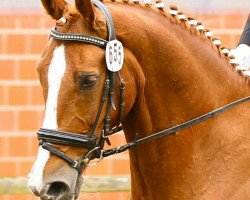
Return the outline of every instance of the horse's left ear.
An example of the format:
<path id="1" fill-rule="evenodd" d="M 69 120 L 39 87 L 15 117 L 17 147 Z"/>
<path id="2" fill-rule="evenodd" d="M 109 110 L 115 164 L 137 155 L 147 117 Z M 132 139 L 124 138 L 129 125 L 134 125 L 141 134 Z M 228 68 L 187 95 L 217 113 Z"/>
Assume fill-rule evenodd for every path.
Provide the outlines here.
<path id="1" fill-rule="evenodd" d="M 63 13 L 64 10 L 67 5 L 67 2 L 64 0 L 41 0 L 41 2 L 43 6 L 47 12 L 52 18 L 57 20 L 62 17 Z"/>
<path id="2" fill-rule="evenodd" d="M 95 20 L 95 17 L 94 6 L 91 1 L 92 0 L 75 0 L 75 5 L 78 11 L 87 19 L 90 24 L 93 24 Z"/>

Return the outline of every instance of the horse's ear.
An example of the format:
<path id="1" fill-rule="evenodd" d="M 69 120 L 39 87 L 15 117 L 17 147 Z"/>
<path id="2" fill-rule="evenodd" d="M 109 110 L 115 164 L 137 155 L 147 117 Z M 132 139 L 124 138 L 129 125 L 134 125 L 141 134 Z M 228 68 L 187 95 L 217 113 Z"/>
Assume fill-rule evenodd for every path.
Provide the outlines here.
<path id="1" fill-rule="evenodd" d="M 75 0 L 75 5 L 78 11 L 87 19 L 90 24 L 93 24 L 95 20 L 95 17 L 94 6 L 91 1 L 92 0 Z"/>
<path id="2" fill-rule="evenodd" d="M 43 6 L 47 12 L 52 18 L 57 20 L 61 18 L 63 14 L 63 12 L 67 4 L 67 2 L 63 0 L 41 0 Z"/>

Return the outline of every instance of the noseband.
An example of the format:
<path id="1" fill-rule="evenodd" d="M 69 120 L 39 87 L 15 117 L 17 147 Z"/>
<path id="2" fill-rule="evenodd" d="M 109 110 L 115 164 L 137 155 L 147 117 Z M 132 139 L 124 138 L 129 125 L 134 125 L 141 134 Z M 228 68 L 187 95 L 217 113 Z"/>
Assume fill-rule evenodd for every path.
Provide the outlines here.
<path id="1" fill-rule="evenodd" d="M 250 96 L 237 100 L 203 115 L 183 123 L 156 133 L 143 138 L 138 138 L 133 141 L 119 147 L 107 150 L 103 149 L 105 142 L 110 145 L 110 142 L 108 136 L 123 129 L 120 127 L 124 106 L 124 92 L 125 86 L 119 71 L 121 69 L 116 69 L 112 70 L 108 65 L 106 57 L 107 73 L 102 96 L 101 101 L 94 124 L 87 135 L 85 135 L 57 130 L 52 130 L 44 128 L 39 129 L 38 133 L 38 138 L 42 147 L 67 162 L 72 167 L 76 169 L 80 174 L 84 165 L 89 165 L 89 160 L 97 158 L 100 160 L 105 157 L 125 151 L 134 147 L 137 145 L 145 143 L 166 135 L 169 135 L 195 125 L 220 114 L 221 113 L 234 107 L 250 100 Z M 56 27 L 52 28 L 50 33 L 52 37 L 58 40 L 80 42 L 95 45 L 106 49 L 106 55 L 109 44 L 113 44 L 116 40 L 119 47 L 119 42 L 115 38 L 115 32 L 112 18 L 107 8 L 99 0 L 93 0 L 93 4 L 102 11 L 105 16 L 109 35 L 109 41 L 96 37 L 81 34 L 61 33 L 57 31 Z M 110 127 L 110 114 L 112 107 L 115 111 L 114 96 L 115 75 L 117 74 L 120 81 L 120 102 L 119 109 L 118 126 L 112 129 Z M 84 155 L 76 160 L 69 157 L 52 145 L 52 144 L 56 144 L 70 146 L 74 146 L 88 149 L 88 152 Z M 108 99 L 108 104 L 105 118 L 103 124 L 103 130 L 99 139 L 94 134 L 105 103 Z"/>

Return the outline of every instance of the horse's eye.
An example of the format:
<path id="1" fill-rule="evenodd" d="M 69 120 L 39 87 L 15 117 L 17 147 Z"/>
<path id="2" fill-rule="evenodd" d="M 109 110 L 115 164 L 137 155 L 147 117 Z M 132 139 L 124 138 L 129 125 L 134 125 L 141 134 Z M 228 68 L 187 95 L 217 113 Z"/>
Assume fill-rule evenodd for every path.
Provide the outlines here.
<path id="1" fill-rule="evenodd" d="M 87 89 L 89 89 L 95 85 L 98 79 L 98 76 L 96 75 L 81 75 L 79 78 L 79 82 L 78 80 L 80 90 L 83 91 Z"/>

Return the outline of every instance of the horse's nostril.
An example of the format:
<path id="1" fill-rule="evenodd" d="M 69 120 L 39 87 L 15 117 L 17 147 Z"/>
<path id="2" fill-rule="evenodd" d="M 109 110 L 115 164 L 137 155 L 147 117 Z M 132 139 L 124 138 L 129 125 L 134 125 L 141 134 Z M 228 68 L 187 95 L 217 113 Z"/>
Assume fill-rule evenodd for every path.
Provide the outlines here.
<path id="1" fill-rule="evenodd" d="M 62 198 L 64 199 L 68 199 L 66 198 L 69 194 L 70 187 L 64 182 L 62 182 L 56 181 L 58 182 L 53 182 L 48 184 L 44 186 L 41 192 L 40 196 L 42 200 L 58 200 Z"/>
<path id="2" fill-rule="evenodd" d="M 48 187 L 47 195 L 55 197 L 63 196 L 63 195 L 68 193 L 69 189 L 69 187 L 66 183 L 62 182 L 53 182 L 52 184 L 51 182 L 49 189 Z"/>

